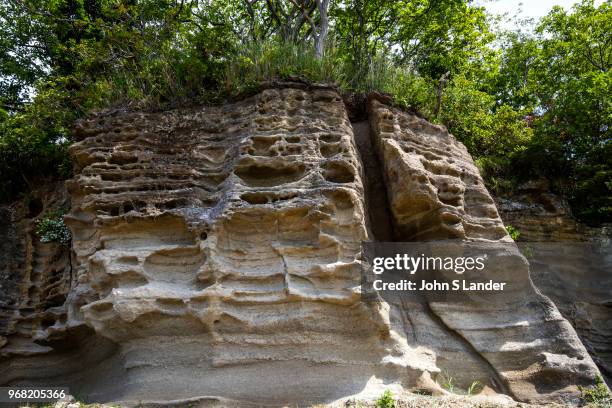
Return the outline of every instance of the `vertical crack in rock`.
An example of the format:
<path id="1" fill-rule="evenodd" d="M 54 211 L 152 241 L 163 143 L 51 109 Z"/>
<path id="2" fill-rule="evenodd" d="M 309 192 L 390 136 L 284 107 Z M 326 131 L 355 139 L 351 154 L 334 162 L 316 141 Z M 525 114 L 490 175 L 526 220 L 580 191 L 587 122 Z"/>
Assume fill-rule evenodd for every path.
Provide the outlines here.
<path id="1" fill-rule="evenodd" d="M 437 365 L 446 375 L 450 372 L 459 384 L 466 388 L 475 380 L 502 393 L 511 394 L 492 366 L 461 334 L 449 327 L 433 311 L 425 298 L 420 295 L 410 300 L 402 299 L 402 303 L 394 306 L 402 316 L 408 343 L 416 347 L 425 346 L 432 348 L 438 357 Z M 386 184 L 380 160 L 385 158 L 379 155 L 373 140 L 369 120 L 352 123 L 356 144 L 358 148 L 364 172 L 365 201 L 369 225 L 372 233 L 371 240 L 382 242 L 394 242 L 393 222 L 388 201 Z"/>
<path id="2" fill-rule="evenodd" d="M 392 219 L 390 215 L 386 189 L 378 155 L 372 145 L 369 121 L 352 122 L 352 124 L 355 140 L 363 166 L 364 178 L 365 202 L 368 215 L 368 225 L 372 235 L 371 239 L 376 241 L 385 242 L 393 241 L 393 234 Z"/>

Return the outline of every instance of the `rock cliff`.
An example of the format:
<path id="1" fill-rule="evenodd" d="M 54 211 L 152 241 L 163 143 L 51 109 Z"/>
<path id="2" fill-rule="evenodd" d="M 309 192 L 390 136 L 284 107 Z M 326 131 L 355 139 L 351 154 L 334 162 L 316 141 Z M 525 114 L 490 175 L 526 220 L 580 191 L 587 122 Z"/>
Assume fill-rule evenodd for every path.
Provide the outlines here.
<path id="1" fill-rule="evenodd" d="M 573 218 L 568 203 L 562 198 L 550 192 L 548 185 L 544 179 L 523 184 L 514 193 L 495 198 L 503 220 L 517 229 L 522 246 L 528 251 L 534 283 L 541 289 L 543 293 L 551 298 L 565 318 L 574 326 L 578 334 L 609 384 L 612 384 L 612 274 L 612 229 L 608 226 L 597 228 L 589 227 L 578 222 Z"/>
<path id="2" fill-rule="evenodd" d="M 63 308 L 71 285 L 70 248 L 57 243 L 42 243 L 34 232 L 34 222 L 41 214 L 58 210 L 69 202 L 66 192 L 61 184 L 51 184 L 31 192 L 31 196 L 26 200 L 21 200 L 0 209 L 0 255 L 0 285 L 2 292 L 0 303 L 0 348 L 1 354 L 30 355 L 49 352 L 50 348 L 33 342 L 47 338 L 44 332 L 57 321 L 65 320 L 66 316 Z"/>
<path id="3" fill-rule="evenodd" d="M 67 383 L 92 401 L 228 401 L 264 404 L 317 404 L 354 396 L 373 398 L 386 389 L 443 393 L 436 380 L 448 373 L 464 388 L 477 379 L 488 393 L 505 393 L 521 401 L 576 400 L 579 385 L 591 384 L 599 372 L 571 326 L 551 302 L 531 286 L 515 302 L 495 311 L 476 303 L 461 306 L 425 300 L 408 304 L 362 301 L 360 293 L 361 241 L 412 241 L 449 239 L 511 243 L 494 203 L 465 147 L 444 129 L 394 107 L 378 96 L 367 101 L 367 115 L 360 123 L 351 123 L 342 97 L 330 87 L 286 83 L 232 104 L 158 112 L 107 113 L 81 121 L 74 130 L 78 141 L 70 148 L 75 160 L 75 177 L 66 184 L 72 209 L 65 217 L 73 236 L 70 250 L 38 243 L 29 230 L 32 218 L 19 213 L 1 227 L 12 240 L 0 248 L 10 261 L 0 264 L 8 295 L 2 310 L 0 384 Z M 499 268 L 511 268 L 528 281 L 529 265 L 514 245 Z M 52 297 L 47 281 L 59 282 Z"/>
<path id="4" fill-rule="evenodd" d="M 551 193 L 547 181 L 542 179 L 521 184 L 512 194 L 507 194 L 496 197 L 496 202 L 505 224 L 514 226 L 520 232 L 519 241 L 537 242 L 554 241 L 554 242 L 569 241 L 579 242 L 587 240 L 588 228 L 575 221 L 571 214 L 569 204 L 558 195 Z"/>
<path id="5" fill-rule="evenodd" d="M 370 120 L 375 144 L 382 162 L 395 232 L 395 239 L 401 241 L 457 239 L 496 242 L 506 242 L 510 240 L 496 209 L 495 204 L 465 147 L 442 127 L 433 125 L 418 117 L 390 107 L 373 98 L 369 104 Z M 467 343 L 469 349 L 488 366 L 507 392 L 519 399 L 537 399 L 539 394 L 548 395 L 567 392 L 572 383 L 580 382 L 595 374 L 590 359 L 569 324 L 559 313 L 551 302 L 530 286 L 527 290 L 522 285 L 513 302 L 494 305 L 476 302 L 466 303 L 428 303 L 431 310 L 444 324 L 446 329 L 456 333 Z M 529 266 L 515 245 L 503 247 L 511 253 L 497 258 L 499 264 L 491 266 L 493 276 L 511 270 L 515 279 L 528 281 Z M 461 360 L 463 368 L 470 367 L 466 352 Z"/>

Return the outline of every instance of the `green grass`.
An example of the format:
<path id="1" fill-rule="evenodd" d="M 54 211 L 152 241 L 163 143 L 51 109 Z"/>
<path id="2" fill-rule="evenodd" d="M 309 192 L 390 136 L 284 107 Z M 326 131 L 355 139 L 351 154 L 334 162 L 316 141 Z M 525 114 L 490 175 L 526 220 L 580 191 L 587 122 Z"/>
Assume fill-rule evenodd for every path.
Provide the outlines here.
<path id="1" fill-rule="evenodd" d="M 511 225 L 507 225 L 506 228 L 507 231 L 511 238 L 515 241 L 517 241 L 520 236 L 520 231 L 516 228 Z"/>
<path id="2" fill-rule="evenodd" d="M 339 51 L 333 44 L 329 45 L 321 59 L 316 58 L 312 47 L 308 45 L 269 41 L 262 43 L 252 43 L 245 45 L 229 60 L 224 73 L 221 92 L 227 95 L 240 95 L 256 91 L 262 82 L 278 80 L 299 80 L 329 84 L 338 87 L 341 91 L 363 93 L 377 91 L 394 95 L 394 100 L 398 105 L 422 110 L 426 110 L 434 94 L 434 89 L 409 69 L 395 67 L 387 56 L 376 56 L 365 68 L 363 75 L 355 75 L 356 68 Z"/>
<path id="3" fill-rule="evenodd" d="M 482 390 L 482 384 L 476 380 L 471 382 L 467 389 L 463 389 L 458 386 L 457 385 L 454 377 L 451 376 L 447 373 L 443 373 L 439 376 L 440 384 L 444 389 L 453 394 L 460 395 L 472 396 L 476 394 Z"/>
<path id="4" fill-rule="evenodd" d="M 583 400 L 591 406 L 598 408 L 612 408 L 612 396 L 608 388 L 601 377 L 597 375 L 595 385 L 590 387 L 579 387 L 580 391 L 581 391 Z"/>
<path id="5" fill-rule="evenodd" d="M 379 408 L 395 408 L 395 401 L 392 394 L 390 390 L 386 390 L 376 401 L 376 407 Z"/>

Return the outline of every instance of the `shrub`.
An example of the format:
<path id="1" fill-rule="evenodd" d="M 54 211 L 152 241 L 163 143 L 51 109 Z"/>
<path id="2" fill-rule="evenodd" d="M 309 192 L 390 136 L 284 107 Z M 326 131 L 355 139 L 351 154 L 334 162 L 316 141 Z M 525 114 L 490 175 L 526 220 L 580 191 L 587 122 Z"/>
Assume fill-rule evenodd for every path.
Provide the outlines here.
<path id="1" fill-rule="evenodd" d="M 507 225 L 506 228 L 507 231 L 511 238 L 515 241 L 517 241 L 520 236 L 520 231 L 511 225 Z"/>
<path id="2" fill-rule="evenodd" d="M 612 396 L 606 385 L 600 376 L 596 377 L 595 385 L 591 387 L 579 387 L 583 398 L 585 402 L 594 404 L 596 407 L 607 408 L 612 407 Z"/>
<path id="3" fill-rule="evenodd" d="M 376 401 L 376 407 L 379 408 L 395 408 L 395 401 L 392 394 L 390 390 L 386 390 Z"/>
<path id="4" fill-rule="evenodd" d="M 41 242 L 46 243 L 57 242 L 63 245 L 69 245 L 72 238 L 71 232 L 65 224 L 61 215 L 47 216 L 41 219 L 36 222 L 35 232 L 39 237 Z"/>

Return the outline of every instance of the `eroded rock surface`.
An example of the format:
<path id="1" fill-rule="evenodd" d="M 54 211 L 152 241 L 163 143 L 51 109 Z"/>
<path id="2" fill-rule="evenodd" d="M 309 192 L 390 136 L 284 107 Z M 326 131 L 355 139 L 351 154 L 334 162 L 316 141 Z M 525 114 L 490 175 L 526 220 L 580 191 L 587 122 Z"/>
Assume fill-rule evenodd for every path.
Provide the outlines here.
<path id="1" fill-rule="evenodd" d="M 380 379 L 372 392 L 379 393 L 385 373 L 384 358 L 393 346 L 383 306 L 362 304 L 358 291 L 360 244 L 366 238 L 361 171 L 352 136 L 352 130 L 339 94 L 327 89 L 269 89 L 255 97 L 230 106 L 153 114 L 131 114 L 103 117 L 82 123 L 78 131 L 82 141 L 72 147 L 79 173 L 69 185 L 73 206 L 66 219 L 73 231 L 76 283 L 69 321 L 81 321 L 118 345 L 118 361 L 112 363 L 116 383 L 105 387 L 90 383 L 94 398 L 121 400 L 184 398 L 206 395 L 261 402 L 308 401 L 331 400 L 367 390 L 373 376 Z M 390 362 L 400 370 L 394 377 L 412 379 L 423 371 L 410 370 Z"/>
<path id="2" fill-rule="evenodd" d="M 388 106 L 373 97 L 369 102 L 370 122 L 375 144 L 383 166 L 397 240 L 406 241 L 459 239 L 468 241 L 511 242 L 496 209 L 495 204 L 465 147 L 442 127 L 433 125 L 414 115 Z M 497 304 L 485 302 L 429 302 L 430 308 L 450 329 L 458 334 L 472 352 L 486 363 L 508 393 L 521 400 L 537 400 L 543 397 L 576 393 L 576 383 L 589 383 L 597 373 L 592 361 L 570 325 L 561 315 L 551 301 L 543 296 L 530 283 L 527 287 L 520 282 L 529 282 L 529 265 L 515 245 L 501 244 L 495 264 L 486 266 L 491 277 L 504 276 L 510 270 L 519 288 L 509 301 Z"/>
<path id="3" fill-rule="evenodd" d="M 359 291 L 362 240 L 423 240 L 456 239 L 510 242 L 494 204 L 464 146 L 440 128 L 374 99 L 370 100 L 368 123 L 351 125 L 342 99 L 332 88 L 294 85 L 270 89 L 235 104 L 152 113 L 120 113 L 100 115 L 78 123 L 73 151 L 77 175 L 68 184 L 72 207 L 65 219 L 73 233 L 71 275 L 63 279 L 62 317 L 32 337 L 50 349 L 27 358 L 15 352 L 17 343 L 5 334 L 0 384 L 68 383 L 95 401 L 181 400 L 203 398 L 276 404 L 323 403 L 351 396 L 374 397 L 389 387 L 397 393 L 412 388 L 442 393 L 435 381 L 445 371 L 464 389 L 477 379 L 490 392 L 507 393 L 522 401 L 577 397 L 576 385 L 591 383 L 597 370 L 570 325 L 547 299 L 532 290 L 503 310 L 488 310 L 477 303 L 459 308 L 422 299 L 404 304 L 362 301 Z M 528 280 L 528 263 L 517 251 L 509 253 L 506 265 Z M 26 270 L 37 261 L 31 259 L 2 267 L 7 271 Z M 1 226 L 10 234 L 21 234 L 13 224 Z M 14 282 L 27 282 L 29 278 L 20 274 Z M 39 304 L 44 313 L 53 309 Z"/>
<path id="4" fill-rule="evenodd" d="M 56 211 L 67 204 L 66 192 L 61 184 L 52 184 L 30 193 L 28 198 L 0 208 L 0 286 L 3 296 L 0 300 L 0 354 L 5 355 L 11 354 L 30 355 L 49 352 L 50 348 L 37 344 L 32 340 L 48 338 L 49 333 L 48 329 L 57 322 L 65 320 L 65 311 L 63 307 L 70 287 L 70 252 L 68 247 L 55 243 L 43 243 L 35 232 L 36 221 L 46 214 Z"/>
<path id="5" fill-rule="evenodd" d="M 540 180 L 523 184 L 514 193 L 501 196 L 496 199 L 502 217 L 506 223 L 515 227 L 520 233 L 519 240 L 526 242 L 523 246 L 528 250 L 534 283 L 542 292 L 553 300 L 562 314 L 573 326 L 609 384 L 612 383 L 612 273 L 612 231 L 611 227 L 594 228 L 583 225 L 573 218 L 568 203 L 560 197 L 550 192 L 546 181 Z"/>
<path id="6" fill-rule="evenodd" d="M 507 225 L 511 225 L 520 232 L 519 240 L 535 242 L 552 241 L 586 241 L 585 228 L 573 219 L 569 205 L 564 199 L 550 192 L 547 180 L 536 180 L 522 184 L 514 193 L 496 197 L 497 206 L 504 221 Z"/>

